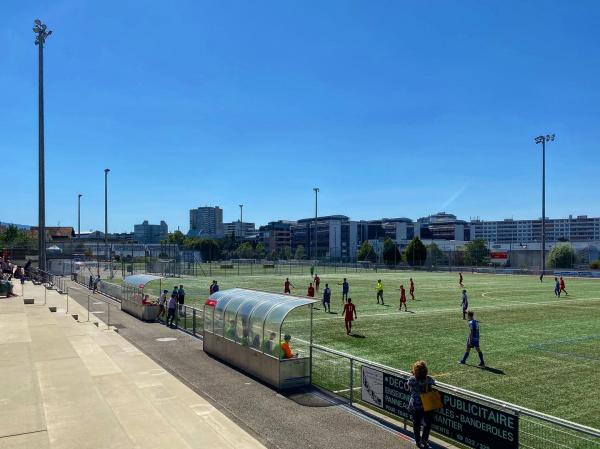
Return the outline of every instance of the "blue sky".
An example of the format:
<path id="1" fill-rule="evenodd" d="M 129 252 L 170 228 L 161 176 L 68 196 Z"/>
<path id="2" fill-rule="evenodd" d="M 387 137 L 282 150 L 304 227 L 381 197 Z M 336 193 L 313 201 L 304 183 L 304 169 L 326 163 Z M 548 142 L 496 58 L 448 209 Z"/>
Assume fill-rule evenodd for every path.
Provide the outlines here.
<path id="1" fill-rule="evenodd" d="M 37 56 L 31 21 L 38 16 L 54 31 L 45 50 L 47 225 L 76 225 L 77 194 L 82 192 L 82 229 L 103 228 L 103 168 L 111 167 L 109 228 L 125 232 L 144 219 L 188 230 L 188 209 L 202 205 L 221 205 L 226 222 L 239 218 L 238 204 L 244 203 L 244 218 L 262 224 L 272 219 L 296 219 L 314 215 L 314 186 L 320 187 L 319 214 L 343 213 L 354 219 L 406 216 L 416 218 L 445 209 L 463 218 L 527 218 L 540 217 L 541 155 L 533 140 L 537 134 L 555 132 L 558 140 L 548 146 L 547 181 L 547 216 L 556 217 L 580 214 L 599 215 L 600 148 L 597 131 L 600 115 L 600 3 L 594 0 L 562 1 L 272 1 L 90 1 L 72 0 L 34 1 L 4 0 L 0 6 L 0 150 L 5 192 L 12 206 L 0 212 L 0 220 L 28 224 L 37 223 Z"/>

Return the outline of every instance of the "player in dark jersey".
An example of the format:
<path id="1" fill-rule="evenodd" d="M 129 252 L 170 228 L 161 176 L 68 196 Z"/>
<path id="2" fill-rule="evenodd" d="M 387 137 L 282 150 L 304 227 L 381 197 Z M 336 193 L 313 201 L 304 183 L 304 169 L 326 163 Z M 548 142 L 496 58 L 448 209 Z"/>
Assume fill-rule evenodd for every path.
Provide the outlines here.
<path id="1" fill-rule="evenodd" d="M 554 292 L 556 297 L 559 298 L 561 293 L 561 286 L 559 281 L 557 277 L 554 278 L 555 282 L 555 287 Z"/>
<path id="2" fill-rule="evenodd" d="M 463 320 L 466 320 L 466 318 L 468 307 L 468 300 L 467 291 L 465 290 L 462 291 L 462 296 L 461 303 Z"/>
<path id="3" fill-rule="evenodd" d="M 469 331 L 469 335 L 467 339 L 466 351 L 463 357 L 459 363 L 461 364 L 465 364 L 468 357 L 471 349 L 475 348 L 478 353 L 480 361 L 478 366 L 483 368 L 485 365 L 483 354 L 480 348 L 480 344 L 479 339 L 480 335 L 479 322 L 474 319 L 474 312 L 469 310 L 468 315 L 469 320 L 468 323 Z"/>
<path id="4" fill-rule="evenodd" d="M 407 311 L 406 300 L 406 292 L 404 287 L 402 286 L 404 285 L 400 285 L 400 303 L 398 311 L 402 309 L 402 305 L 404 305 L 405 311 Z"/>
<path id="5" fill-rule="evenodd" d="M 348 298 L 347 302 L 344 306 L 343 315 L 345 322 L 346 334 L 350 335 L 352 328 L 352 321 L 357 318 L 357 315 L 355 306 L 352 302 L 351 298 Z"/>
<path id="6" fill-rule="evenodd" d="M 325 285 L 325 289 L 323 291 L 323 296 L 322 303 L 325 311 L 330 313 L 331 291 L 330 287 L 329 289 L 327 282 Z"/>
<path id="7" fill-rule="evenodd" d="M 463 281 L 463 277 L 462 272 L 459 272 L 459 283 L 460 287 L 464 287 Z"/>
<path id="8" fill-rule="evenodd" d="M 343 279 L 342 288 L 342 298 L 345 304 L 346 300 L 347 302 L 349 291 L 349 284 L 346 278 Z"/>
<path id="9" fill-rule="evenodd" d="M 409 288 L 409 292 L 411 296 L 411 300 L 415 300 L 414 291 L 415 291 L 415 287 L 414 282 L 412 278 L 409 279 L 410 283 Z"/>
<path id="10" fill-rule="evenodd" d="M 290 294 L 291 292 L 291 288 L 294 288 L 293 284 L 289 281 L 289 277 L 288 279 L 287 277 L 284 283 L 284 293 L 286 294 Z"/>

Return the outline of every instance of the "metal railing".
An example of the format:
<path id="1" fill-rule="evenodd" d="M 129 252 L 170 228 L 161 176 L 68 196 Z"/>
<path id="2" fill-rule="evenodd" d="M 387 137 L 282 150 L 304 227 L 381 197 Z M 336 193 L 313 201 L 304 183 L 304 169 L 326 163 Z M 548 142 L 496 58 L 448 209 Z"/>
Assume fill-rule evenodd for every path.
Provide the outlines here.
<path id="1" fill-rule="evenodd" d="M 600 449 L 600 430 L 585 426 L 470 391 L 447 384 L 436 382 L 436 389 L 498 410 L 509 412 L 519 417 L 519 447 L 530 449 Z M 362 383 L 362 367 L 374 368 L 390 374 L 394 374 L 406 378 L 410 377 L 410 373 L 393 368 L 322 346 L 314 344 L 312 348 L 313 359 L 312 364 L 313 369 L 312 376 L 314 384 L 348 400 L 351 405 L 359 404 L 364 407 L 378 409 L 369 403 L 362 401 L 360 392 Z"/>

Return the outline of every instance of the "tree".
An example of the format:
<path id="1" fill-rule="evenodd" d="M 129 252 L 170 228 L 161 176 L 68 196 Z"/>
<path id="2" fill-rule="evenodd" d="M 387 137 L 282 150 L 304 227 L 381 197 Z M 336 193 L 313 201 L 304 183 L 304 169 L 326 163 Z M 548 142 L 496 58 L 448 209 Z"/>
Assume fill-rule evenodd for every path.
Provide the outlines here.
<path id="1" fill-rule="evenodd" d="M 279 259 L 279 251 L 276 249 L 275 249 L 271 251 L 268 256 L 268 259 L 272 261 L 275 261 Z"/>
<path id="2" fill-rule="evenodd" d="M 0 232 L 0 245 L 9 247 L 28 248 L 33 248 L 35 244 L 35 240 L 29 231 L 24 230 L 20 230 L 15 226 L 9 226 Z"/>
<path id="3" fill-rule="evenodd" d="M 489 261 L 489 250 L 486 244 L 486 241 L 482 239 L 476 239 L 469 242 L 465 245 L 464 259 L 464 263 L 471 266 L 486 265 Z"/>
<path id="4" fill-rule="evenodd" d="M 260 242 L 256 245 L 255 250 L 255 257 L 259 259 L 260 259 L 264 258 L 266 253 L 265 246 L 262 242 Z"/>
<path id="5" fill-rule="evenodd" d="M 376 262 L 377 256 L 372 246 L 369 242 L 365 240 L 361 245 L 358 252 L 357 259 L 360 261 L 365 261 Z"/>
<path id="6" fill-rule="evenodd" d="M 428 252 L 427 259 L 428 265 L 434 266 L 446 264 L 448 261 L 448 259 L 444 252 L 441 251 L 439 247 L 436 243 L 432 243 L 427 246 L 427 254 Z"/>
<path id="7" fill-rule="evenodd" d="M 295 257 L 293 257 L 297 260 L 301 260 L 305 259 L 305 250 L 303 246 L 304 245 L 298 245 L 297 250 L 296 248 Z"/>
<path id="8" fill-rule="evenodd" d="M 388 265 L 395 265 L 401 262 L 401 255 L 396 245 L 392 239 L 386 238 L 383 245 L 383 258 L 384 262 Z"/>
<path id="9" fill-rule="evenodd" d="M 221 260 L 222 258 L 222 252 L 218 242 L 213 239 L 194 239 L 198 242 L 194 245 L 193 249 L 200 251 L 202 260 L 206 261 Z"/>
<path id="10" fill-rule="evenodd" d="M 403 254 L 404 258 L 409 265 L 414 266 L 421 266 L 425 263 L 427 256 L 427 249 L 420 239 L 419 237 L 414 237 L 409 243 L 405 249 Z"/>
<path id="11" fill-rule="evenodd" d="M 250 242 L 245 242 L 241 244 L 240 244 L 236 250 L 235 249 L 235 253 L 239 259 L 240 258 L 247 259 L 254 258 L 255 252 Z"/>
<path id="12" fill-rule="evenodd" d="M 172 244 L 176 244 L 182 246 L 184 246 L 187 238 L 181 231 L 177 230 L 172 233 L 168 235 L 167 243 Z"/>
<path id="13" fill-rule="evenodd" d="M 280 254 L 281 259 L 286 260 L 288 260 L 292 258 L 292 254 L 291 247 L 287 246 L 286 246 L 281 249 Z"/>
<path id="14" fill-rule="evenodd" d="M 572 268 L 573 264 L 576 260 L 576 256 L 575 252 L 569 244 L 556 244 L 550 251 L 547 262 L 547 266 L 550 268 Z"/>

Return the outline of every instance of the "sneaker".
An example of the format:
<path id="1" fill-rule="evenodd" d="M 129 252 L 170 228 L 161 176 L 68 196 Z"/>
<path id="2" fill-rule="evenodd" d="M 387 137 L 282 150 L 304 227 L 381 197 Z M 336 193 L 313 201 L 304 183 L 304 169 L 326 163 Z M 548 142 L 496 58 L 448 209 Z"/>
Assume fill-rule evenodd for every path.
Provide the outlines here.
<path id="1" fill-rule="evenodd" d="M 479 365 L 478 363 L 478 367 L 483 368 L 485 368 L 485 364 L 484 363 L 480 363 Z"/>
<path id="2" fill-rule="evenodd" d="M 458 364 L 464 365 L 467 364 L 463 361 L 462 360 L 458 361 Z"/>

